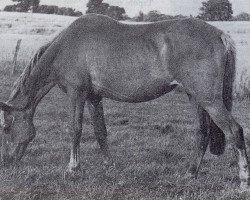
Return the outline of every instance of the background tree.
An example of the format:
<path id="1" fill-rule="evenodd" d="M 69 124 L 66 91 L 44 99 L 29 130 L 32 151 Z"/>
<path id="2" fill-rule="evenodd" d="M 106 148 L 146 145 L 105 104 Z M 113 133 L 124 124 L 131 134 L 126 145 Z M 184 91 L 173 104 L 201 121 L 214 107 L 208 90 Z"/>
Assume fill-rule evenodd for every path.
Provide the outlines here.
<path id="1" fill-rule="evenodd" d="M 243 12 L 234 17 L 234 20 L 237 21 L 250 21 L 250 14 L 248 13 Z"/>
<path id="2" fill-rule="evenodd" d="M 140 11 L 138 16 L 136 20 L 136 21 L 141 22 L 145 21 L 144 20 L 144 13 L 141 11 Z"/>
<path id="3" fill-rule="evenodd" d="M 158 11 L 157 10 L 153 10 L 151 11 L 145 16 L 144 17 L 144 21 L 154 22 L 156 21 L 160 21 L 168 19 L 168 17 L 166 15 L 162 14 Z"/>
<path id="4" fill-rule="evenodd" d="M 17 11 L 23 12 L 27 12 L 29 8 L 31 5 L 30 6 L 30 1 L 28 0 L 12 0 L 13 2 L 17 2 L 16 6 L 17 4 Z"/>
<path id="5" fill-rule="evenodd" d="M 138 16 L 136 16 L 130 19 L 130 21 L 136 21 L 153 22 L 166 20 L 177 19 L 183 18 L 187 18 L 186 16 L 180 15 L 171 16 L 173 15 L 167 15 L 163 14 L 156 10 L 151 10 L 153 11 L 148 12 L 148 14 L 145 14 L 140 11 Z"/>
<path id="6" fill-rule="evenodd" d="M 3 10 L 3 11 L 12 12 L 16 11 L 17 10 L 17 6 L 15 5 L 6 5 Z"/>
<path id="7" fill-rule="evenodd" d="M 32 0 L 31 3 L 32 8 L 32 12 L 36 12 L 39 6 L 40 0 Z"/>
<path id="8" fill-rule="evenodd" d="M 118 6 L 109 6 L 107 11 L 106 14 L 107 15 L 112 18 L 118 20 L 122 20 L 124 19 L 123 16 L 125 13 L 125 9 Z"/>
<path id="9" fill-rule="evenodd" d="M 201 14 L 198 15 L 198 18 L 209 21 L 227 21 L 232 19 L 233 10 L 232 9 L 232 4 L 228 1 L 230 0 L 210 0 L 202 2 L 202 7 L 200 8 Z"/>
<path id="10" fill-rule="evenodd" d="M 125 16 L 125 9 L 121 7 L 117 6 L 110 6 L 109 4 L 105 3 L 103 3 L 103 0 L 89 0 L 89 2 L 87 4 L 87 9 L 86 13 L 95 13 L 100 14 L 107 15 L 117 20 L 124 20 Z"/>
<path id="11" fill-rule="evenodd" d="M 27 12 L 31 7 L 33 11 L 35 11 L 39 5 L 40 1 L 41 0 L 12 0 L 13 2 L 17 2 L 17 10 L 15 11 L 26 12 Z"/>
<path id="12" fill-rule="evenodd" d="M 87 8 L 88 8 L 86 12 L 87 13 L 94 13 L 101 14 L 105 15 L 107 12 L 109 5 L 110 4 L 104 3 L 103 4 L 103 0 L 89 0 L 89 2 L 87 4 Z"/>

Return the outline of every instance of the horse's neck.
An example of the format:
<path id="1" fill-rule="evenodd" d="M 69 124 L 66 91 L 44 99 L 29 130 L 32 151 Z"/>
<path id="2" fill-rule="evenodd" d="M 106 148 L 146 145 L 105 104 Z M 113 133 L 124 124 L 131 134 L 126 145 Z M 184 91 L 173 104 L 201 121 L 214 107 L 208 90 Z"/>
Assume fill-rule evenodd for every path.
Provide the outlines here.
<path id="1" fill-rule="evenodd" d="M 19 109 L 24 110 L 30 109 L 32 108 L 34 109 L 41 100 L 49 91 L 55 84 L 52 80 L 49 80 L 49 75 L 46 79 L 41 76 L 38 75 L 33 73 L 30 77 L 26 77 L 26 79 L 23 83 L 20 79 L 18 85 L 14 89 L 12 92 L 8 101 L 8 105 L 9 104 Z"/>
<path id="2" fill-rule="evenodd" d="M 32 119 L 35 112 L 37 106 L 42 99 L 55 85 L 56 84 L 52 82 L 46 85 L 41 89 L 38 91 L 34 99 L 32 99 L 34 100 L 30 102 L 30 106 L 27 110 L 29 114 L 29 116 L 30 114 Z"/>
<path id="3" fill-rule="evenodd" d="M 54 82 L 50 82 L 50 83 L 46 85 L 41 89 L 39 90 L 35 97 L 33 102 L 32 107 L 35 109 L 38 104 L 47 93 L 56 85 Z"/>

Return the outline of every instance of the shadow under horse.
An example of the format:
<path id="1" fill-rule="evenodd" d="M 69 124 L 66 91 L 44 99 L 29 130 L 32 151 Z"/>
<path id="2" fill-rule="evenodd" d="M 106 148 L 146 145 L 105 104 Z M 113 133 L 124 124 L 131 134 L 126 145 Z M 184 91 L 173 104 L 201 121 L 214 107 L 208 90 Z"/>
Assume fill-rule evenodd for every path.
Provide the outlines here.
<path id="1" fill-rule="evenodd" d="M 35 128 L 33 122 L 34 113 L 39 101 L 57 84 L 68 96 L 71 102 L 70 125 L 70 134 L 72 138 L 71 151 L 68 171 L 74 173 L 80 166 L 80 140 L 82 133 L 82 126 L 84 106 L 87 101 L 92 118 L 95 135 L 105 160 L 110 157 L 107 144 L 107 133 L 104 118 L 102 99 L 107 98 L 119 101 L 135 103 L 148 101 L 161 96 L 173 90 L 176 86 L 173 82 L 181 83 L 191 102 L 198 111 L 200 128 L 196 135 L 197 140 L 189 170 L 192 175 L 196 177 L 205 152 L 209 144 L 211 153 L 218 155 L 224 153 L 225 139 L 233 144 L 238 157 L 239 171 L 239 177 L 241 181 L 241 188 L 249 189 L 250 182 L 248 161 L 242 128 L 231 115 L 232 101 L 232 91 L 235 72 L 235 49 L 234 44 L 230 37 L 218 29 L 198 19 L 179 19 L 147 24 L 124 24 L 102 15 L 89 14 L 76 20 L 50 43 L 40 48 L 14 85 L 12 92 L 7 102 L 0 102 L 1 116 L 1 124 L 3 128 L 3 137 L 12 134 L 17 145 L 14 152 L 9 156 L 6 139 L 3 139 L 1 158 L 3 162 L 11 162 L 18 163 L 22 157 L 29 143 L 35 136 Z"/>

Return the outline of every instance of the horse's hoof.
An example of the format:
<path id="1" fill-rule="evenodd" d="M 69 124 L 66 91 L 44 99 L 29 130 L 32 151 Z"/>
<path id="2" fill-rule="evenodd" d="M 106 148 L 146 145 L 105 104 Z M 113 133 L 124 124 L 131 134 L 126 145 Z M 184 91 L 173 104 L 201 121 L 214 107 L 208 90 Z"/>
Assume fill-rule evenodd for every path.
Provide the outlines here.
<path id="1" fill-rule="evenodd" d="M 82 180 L 85 176 L 85 171 L 81 169 L 80 165 L 76 166 L 78 167 L 72 168 L 67 168 L 64 173 L 64 180 L 71 181 L 77 181 Z"/>

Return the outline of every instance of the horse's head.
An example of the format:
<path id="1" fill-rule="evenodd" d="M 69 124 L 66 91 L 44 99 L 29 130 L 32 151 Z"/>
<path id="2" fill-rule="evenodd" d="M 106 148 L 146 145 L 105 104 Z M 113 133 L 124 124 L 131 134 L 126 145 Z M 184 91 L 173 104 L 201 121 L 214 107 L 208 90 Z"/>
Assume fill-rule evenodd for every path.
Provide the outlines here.
<path id="1" fill-rule="evenodd" d="M 31 126 L 30 128 L 31 123 L 29 119 L 29 116 L 24 112 L 18 111 L 20 112 L 11 112 L 1 111 L 0 113 L 1 117 L 1 121 L 0 124 L 4 134 L 10 135 L 9 134 L 13 135 L 13 137 L 21 139 L 22 136 L 28 134 L 31 132 Z M 21 141 L 15 141 L 18 142 L 23 142 Z"/>
<path id="2" fill-rule="evenodd" d="M 2 135 L 1 134 L 2 140 L 2 150 L 1 148 L 2 154 L 2 159 L 4 159 L 3 156 L 8 156 L 10 152 L 9 151 L 13 152 L 17 146 L 19 144 L 25 142 L 31 138 L 34 137 L 35 131 L 35 129 L 33 123 L 32 116 L 30 116 L 29 112 L 25 111 L 15 110 L 15 108 L 4 103 L 0 102 L 0 109 L 3 111 L 0 111 L 0 123 Z M 11 148 L 9 147 L 12 146 Z"/>

